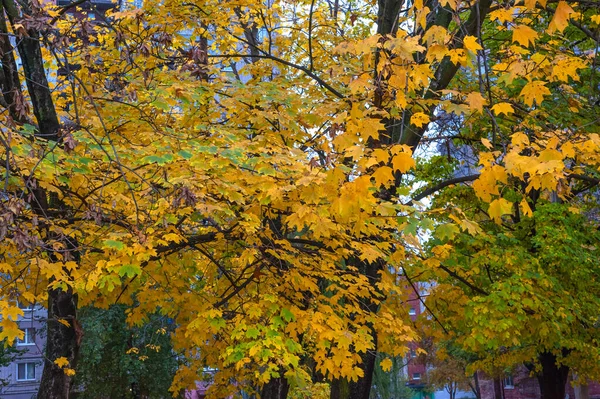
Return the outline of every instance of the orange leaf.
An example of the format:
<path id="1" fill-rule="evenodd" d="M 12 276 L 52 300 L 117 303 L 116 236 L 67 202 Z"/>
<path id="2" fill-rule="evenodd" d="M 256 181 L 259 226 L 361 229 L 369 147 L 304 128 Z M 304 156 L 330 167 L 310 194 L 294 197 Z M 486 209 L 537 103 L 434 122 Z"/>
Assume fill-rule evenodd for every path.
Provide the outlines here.
<path id="1" fill-rule="evenodd" d="M 536 38 L 538 37 L 538 33 L 533 29 L 528 26 L 524 25 L 519 25 L 513 29 L 513 33 L 512 42 L 516 42 L 528 48 L 530 44 L 534 44 Z"/>

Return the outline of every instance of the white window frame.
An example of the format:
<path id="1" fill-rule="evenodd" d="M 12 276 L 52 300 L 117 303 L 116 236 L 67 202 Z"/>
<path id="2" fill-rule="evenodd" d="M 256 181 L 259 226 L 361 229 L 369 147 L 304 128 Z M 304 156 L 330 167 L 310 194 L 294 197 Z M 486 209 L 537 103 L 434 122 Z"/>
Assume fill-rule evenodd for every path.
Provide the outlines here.
<path id="1" fill-rule="evenodd" d="M 24 334 L 23 340 L 19 339 L 17 339 L 17 346 L 31 346 L 35 345 L 35 328 L 29 327 L 28 328 L 24 328 Z"/>
<path id="2" fill-rule="evenodd" d="M 514 378 L 511 374 L 507 375 L 503 378 L 503 384 L 504 388 L 509 389 L 514 389 Z"/>
<path id="3" fill-rule="evenodd" d="M 21 382 L 30 381 L 36 381 L 36 366 L 37 366 L 36 362 L 19 362 L 21 363 L 17 363 L 17 381 Z M 24 370 L 25 378 L 20 378 L 19 373 L 19 369 L 22 364 L 24 366 Z M 27 378 L 28 372 L 30 367 L 33 367 L 33 379 Z"/>
<path id="4" fill-rule="evenodd" d="M 412 377 L 414 377 L 411 379 L 416 380 L 421 380 L 421 373 L 413 373 Z"/>
<path id="5" fill-rule="evenodd" d="M 409 309 L 409 315 L 413 316 L 417 314 L 416 309 L 417 308 L 411 307 Z"/>
<path id="6" fill-rule="evenodd" d="M 33 306 L 34 305 L 30 304 L 25 305 L 23 302 L 19 301 L 18 302 L 17 304 L 19 308 L 20 309 L 26 312 L 28 311 L 32 311 L 33 310 Z"/>

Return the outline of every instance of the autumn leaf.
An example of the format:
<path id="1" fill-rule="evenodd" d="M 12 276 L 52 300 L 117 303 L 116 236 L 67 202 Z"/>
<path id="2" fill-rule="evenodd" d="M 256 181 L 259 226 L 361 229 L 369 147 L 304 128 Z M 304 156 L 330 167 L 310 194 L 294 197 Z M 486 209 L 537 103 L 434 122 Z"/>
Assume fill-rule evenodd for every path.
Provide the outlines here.
<path id="1" fill-rule="evenodd" d="M 68 321 L 62 318 L 59 318 L 55 321 L 59 321 L 58 322 L 66 327 L 70 327 L 71 325 Z"/>
<path id="2" fill-rule="evenodd" d="M 66 375 L 71 377 L 75 375 L 76 373 L 77 372 L 73 369 L 69 368 L 64 368 L 63 370 Z"/>
<path id="3" fill-rule="evenodd" d="M 372 175 L 375 179 L 376 185 L 381 185 L 386 186 L 390 184 L 393 180 L 394 179 L 393 174 L 392 168 L 388 166 L 382 166 L 378 168 L 377 169 Z"/>
<path id="4" fill-rule="evenodd" d="M 393 365 L 393 363 L 390 358 L 384 358 L 380 363 L 380 367 L 381 367 L 383 371 L 388 372 L 390 371 Z"/>
<path id="5" fill-rule="evenodd" d="M 55 358 L 54 362 L 58 367 L 62 368 L 70 364 L 67 358 L 65 357 L 60 357 L 56 359 Z"/>
<path id="6" fill-rule="evenodd" d="M 24 335 L 24 331 L 20 330 L 18 324 L 14 321 L 6 318 L 0 321 L 1 332 L 0 330 L 0 340 L 5 340 L 6 338 L 7 342 L 11 342 L 18 338 L 23 340 Z"/>
<path id="7" fill-rule="evenodd" d="M 489 204 L 488 213 L 491 218 L 497 223 L 500 224 L 502 221 L 501 216 L 512 213 L 512 208 L 513 204 L 505 199 L 504 198 L 500 198 L 494 200 Z"/>
<path id="8" fill-rule="evenodd" d="M 523 99 L 524 103 L 529 106 L 533 106 L 534 102 L 539 106 L 545 98 L 543 97 L 551 94 L 550 90 L 546 86 L 546 82 L 541 81 L 537 80 L 538 81 L 533 81 L 526 84 L 521 91 L 520 95 Z"/>
<path id="9" fill-rule="evenodd" d="M 483 48 L 478 42 L 476 37 L 474 36 L 466 36 L 463 40 L 464 48 L 473 53 L 475 53 L 479 50 L 482 50 Z"/>
<path id="10" fill-rule="evenodd" d="M 548 27 L 548 32 L 551 33 L 555 31 L 563 32 L 568 25 L 568 21 L 570 17 L 575 11 L 570 7 L 566 1 L 563 0 L 558 3 L 552 19 Z"/>
<path id="11" fill-rule="evenodd" d="M 411 169 L 415 167 L 415 161 L 411 154 L 406 152 L 400 152 L 393 157 L 392 160 L 393 169 L 401 172 L 402 173 L 406 173 Z"/>
<path id="12" fill-rule="evenodd" d="M 469 107 L 472 111 L 482 112 L 483 110 L 483 106 L 487 103 L 486 99 L 482 96 L 480 92 L 472 92 L 468 94 L 466 98 L 466 102 L 468 103 Z"/>
<path id="13" fill-rule="evenodd" d="M 503 103 L 499 103 L 492 105 L 491 110 L 497 115 L 503 114 L 508 115 L 514 113 L 514 109 L 510 103 L 502 102 Z"/>
<path id="14" fill-rule="evenodd" d="M 430 119 L 428 115 L 424 113 L 420 112 L 416 112 L 418 113 L 414 113 L 411 117 L 410 123 L 417 127 L 421 127 L 426 124 L 429 123 Z"/>
<path id="15" fill-rule="evenodd" d="M 534 44 L 535 40 L 538 36 L 538 34 L 535 30 L 530 27 L 526 25 L 519 25 L 514 27 L 512 31 L 513 32 L 512 41 L 520 44 L 526 47 Z"/>
<path id="16" fill-rule="evenodd" d="M 491 143 L 489 139 L 483 138 L 482 137 L 481 141 L 484 146 L 488 149 L 492 149 L 493 148 L 493 144 Z"/>

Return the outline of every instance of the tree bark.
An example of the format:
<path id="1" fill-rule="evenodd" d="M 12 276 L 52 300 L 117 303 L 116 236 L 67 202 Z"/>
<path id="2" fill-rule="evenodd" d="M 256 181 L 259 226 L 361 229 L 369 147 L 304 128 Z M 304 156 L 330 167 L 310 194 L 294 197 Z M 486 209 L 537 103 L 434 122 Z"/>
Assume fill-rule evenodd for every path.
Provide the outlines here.
<path id="1" fill-rule="evenodd" d="M 361 354 L 361 358 L 362 362 L 360 366 L 363 371 L 363 377 L 355 381 L 349 381 L 346 379 L 337 379 L 332 381 L 330 395 L 330 399 L 369 399 L 375 366 L 377 350 L 377 336 L 371 325 L 370 328 L 374 343 L 374 349 Z M 363 262 L 353 259 L 358 262 L 360 273 L 368 277 L 374 287 L 376 282 L 376 277 L 384 262 Z M 368 300 L 360 304 L 362 308 L 372 313 L 376 313 L 378 306 Z"/>
<path id="2" fill-rule="evenodd" d="M 589 387 L 586 383 L 582 385 L 577 385 L 574 387 L 575 399 L 589 399 Z"/>
<path id="3" fill-rule="evenodd" d="M 77 296 L 70 291 L 64 291 L 60 289 L 51 289 L 48 293 L 48 312 L 47 333 L 46 354 L 41 382 L 37 399 L 68 399 L 73 381 L 64 371 L 53 362 L 56 358 L 65 357 L 70 361 L 69 367 L 73 368 L 78 353 L 80 337 L 78 333 L 76 314 L 77 308 Z M 65 325 L 58 320 L 68 321 L 69 326 Z"/>
<path id="4" fill-rule="evenodd" d="M 566 386 L 569 370 L 569 368 L 563 365 L 558 366 L 556 355 L 548 352 L 543 352 L 538 358 L 542 368 L 541 373 L 536 376 L 538 380 L 541 393 L 541 399 L 564 399 Z"/>
<path id="5" fill-rule="evenodd" d="M 280 376 L 280 377 L 272 379 L 267 383 L 263 387 L 261 393 L 261 399 L 286 399 L 289 389 L 289 385 L 285 377 Z"/>
<path id="6" fill-rule="evenodd" d="M 13 120 L 23 123 L 26 121 L 25 114 L 26 111 L 21 89 L 21 85 L 19 77 L 18 70 L 12 46 L 9 39 L 9 34 L 6 19 L 4 12 L 4 7 L 0 2 L 0 44 L 2 68 L 0 70 L 2 77 L 1 88 L 4 101 L 4 106 L 8 108 L 9 113 Z"/>
<path id="7" fill-rule="evenodd" d="M 502 381 L 502 379 L 498 378 L 494 378 L 493 382 L 494 386 L 494 399 L 504 399 Z"/>
<path id="8" fill-rule="evenodd" d="M 40 45 L 40 37 L 39 32 L 29 29 L 26 35 L 21 35 L 18 39 L 18 49 L 25 73 L 26 83 L 33 107 L 33 111 L 37 121 L 39 129 L 36 135 L 52 141 L 58 141 L 60 125 L 49 88 L 43 61 Z M 13 0 L 3 0 L 3 5 L 15 32 L 21 32 L 19 29 L 15 29 L 15 24 L 20 23 L 21 15 L 20 17 L 19 9 Z M 24 2 L 20 6 L 30 13 L 31 11 L 27 6 L 28 3 Z"/>
<path id="9" fill-rule="evenodd" d="M 37 395 L 38 399 L 68 399 L 73 380 L 64 371 L 53 362 L 58 358 L 67 358 L 70 368 L 74 368 L 80 344 L 81 331 L 78 325 L 76 316 L 77 306 L 77 296 L 70 290 L 49 287 L 47 309 L 48 313 L 46 355 L 40 388 Z M 0 30 L 6 31 L 5 11 L 14 31 L 18 35 L 17 48 L 22 62 L 25 79 L 37 123 L 36 136 L 47 140 L 56 142 L 60 140 L 59 132 L 60 125 L 47 80 L 40 44 L 40 33 L 32 29 L 28 29 L 25 35 L 23 28 L 21 11 L 31 15 L 31 9 L 25 0 L 17 6 L 14 0 L 1 0 L 0 15 Z M 16 106 L 22 98 L 20 77 L 17 72 L 13 49 L 9 42 L 5 38 L 0 44 L 2 52 L 3 88 L 3 97 L 8 104 L 11 116 L 22 122 L 26 120 L 23 109 Z M 55 201 L 49 200 L 45 190 L 38 188 L 32 190 L 31 208 L 41 217 L 47 217 L 48 210 L 57 205 Z M 78 247 L 67 238 L 67 247 L 74 248 Z M 71 253 L 72 257 L 79 262 L 79 253 Z M 56 261 L 60 260 L 50 251 L 49 256 Z"/>
<path id="10" fill-rule="evenodd" d="M 368 352 L 361 356 L 363 362 L 361 366 L 364 373 L 364 377 L 360 378 L 356 381 L 349 381 L 346 379 L 339 379 L 333 380 L 331 384 L 330 399 L 369 399 L 376 359 L 376 352 Z"/>

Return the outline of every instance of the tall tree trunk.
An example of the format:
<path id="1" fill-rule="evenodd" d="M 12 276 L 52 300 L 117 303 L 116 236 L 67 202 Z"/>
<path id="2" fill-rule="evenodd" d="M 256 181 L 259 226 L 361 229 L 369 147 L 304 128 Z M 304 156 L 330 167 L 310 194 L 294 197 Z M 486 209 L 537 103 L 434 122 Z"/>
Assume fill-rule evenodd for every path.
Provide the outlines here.
<path id="1" fill-rule="evenodd" d="M 361 368 L 364 373 L 364 377 L 360 378 L 356 381 L 349 381 L 346 379 L 337 379 L 331 382 L 331 388 L 330 399 L 369 399 L 375 366 L 376 356 L 376 352 L 371 351 L 361 355 L 362 363 Z"/>
<path id="2" fill-rule="evenodd" d="M 44 369 L 38 394 L 38 399 L 68 399 L 73 380 L 59 367 L 53 362 L 58 358 L 67 358 L 70 367 L 74 367 L 80 343 L 80 330 L 76 319 L 77 297 L 70 289 L 66 291 L 58 288 L 48 288 L 48 303 L 47 342 Z M 60 140 L 60 125 L 47 80 L 40 44 L 40 33 L 30 28 L 24 32 L 21 12 L 31 15 L 33 11 L 26 0 L 17 5 L 14 0 L 1 0 L 3 9 L 0 24 L 0 30 L 6 31 L 6 24 L 3 13 L 5 12 L 17 36 L 17 48 L 22 62 L 25 79 L 37 123 L 36 136 L 47 140 L 56 142 Z M 8 41 L 1 42 L 3 70 L 3 96 L 8 104 L 11 115 L 23 117 L 23 109 L 16 107 L 21 95 L 20 89 L 21 85 L 14 61 L 14 52 Z M 41 217 L 47 217 L 48 210 L 59 205 L 53 198 L 49 199 L 44 189 L 37 188 L 32 190 L 31 208 Z M 77 245 L 66 238 L 67 247 L 75 249 Z M 78 253 L 71 253 L 72 257 L 79 261 Z M 50 257 L 58 262 L 59 258 L 50 253 Z"/>
<path id="3" fill-rule="evenodd" d="M 21 89 L 21 85 L 17 66 L 12 45 L 9 39 L 9 35 L 6 18 L 4 11 L 4 6 L 0 2 L 0 46 L 2 67 L 0 71 L 2 75 L 2 81 L 0 86 L 2 90 L 2 96 L 5 101 L 1 104 L 7 108 L 12 119 L 22 124 L 26 121 L 26 109 Z"/>
<path id="4" fill-rule="evenodd" d="M 281 377 L 271 379 L 268 383 L 263 386 L 261 393 L 261 399 L 286 399 L 289 389 L 289 385 L 285 377 L 279 376 Z"/>
<path id="5" fill-rule="evenodd" d="M 337 379 L 332 381 L 330 395 L 330 399 L 369 399 L 375 366 L 377 351 L 377 337 L 374 329 L 370 326 L 374 344 L 374 349 L 360 355 L 362 362 L 360 366 L 363 371 L 363 376 L 356 381 L 349 381 L 346 379 Z M 370 263 L 366 262 L 362 262 L 356 259 L 351 259 L 350 261 L 356 261 L 361 273 L 369 278 L 373 287 L 377 281 L 376 277 L 383 266 L 383 262 L 379 261 Z M 363 309 L 373 313 L 377 311 L 378 306 L 370 301 L 365 301 L 360 304 Z"/>
<path id="6" fill-rule="evenodd" d="M 503 391 L 502 380 L 501 378 L 494 378 L 493 382 L 494 388 L 494 399 L 504 399 Z"/>
<path id="7" fill-rule="evenodd" d="M 542 368 L 541 373 L 536 376 L 538 380 L 541 393 L 541 399 L 564 399 L 565 395 L 565 390 L 569 372 L 569 368 L 563 365 L 557 365 L 557 359 L 555 355 L 544 351 L 538 358 Z"/>
<path id="8" fill-rule="evenodd" d="M 65 374 L 64 370 L 53 363 L 56 358 L 65 357 L 71 362 L 70 367 L 74 367 L 79 348 L 79 340 L 76 315 L 77 307 L 77 296 L 70 291 L 64 291 L 60 289 L 55 289 L 48 292 L 48 312 L 47 333 L 46 354 L 41 383 L 38 393 L 37 399 L 65 399 L 69 398 L 72 382 L 72 378 Z M 69 325 L 62 324 L 59 320 L 66 321 Z"/>
<path id="9" fill-rule="evenodd" d="M 474 382 L 474 387 L 471 383 L 470 385 L 472 390 L 476 397 L 476 399 L 481 399 L 481 393 L 479 381 L 478 373 L 477 371 L 473 374 Z"/>
<path id="10" fill-rule="evenodd" d="M 40 33 L 32 29 L 27 30 L 27 34 L 22 34 L 20 29 L 15 29 L 15 24 L 21 24 L 21 17 L 16 3 L 12 0 L 3 0 L 3 4 L 14 31 L 18 32 L 20 36 L 17 41 L 19 54 L 23 65 L 26 79 L 26 83 L 33 107 L 33 111 L 37 121 L 39 129 L 36 135 L 52 141 L 58 141 L 59 137 L 59 130 L 60 126 L 52 98 L 48 83 L 40 46 Z M 28 2 L 22 2 L 20 5 L 25 12 L 31 14 L 31 10 L 28 6 Z"/>
<path id="11" fill-rule="evenodd" d="M 589 387 L 586 383 L 581 385 L 575 385 L 574 388 L 575 399 L 588 399 L 590 398 L 589 393 Z"/>

